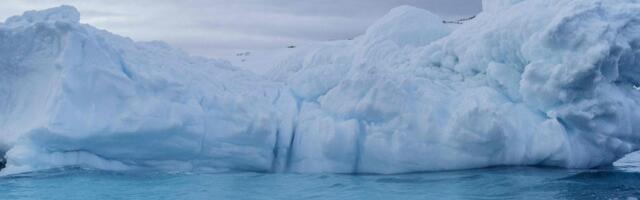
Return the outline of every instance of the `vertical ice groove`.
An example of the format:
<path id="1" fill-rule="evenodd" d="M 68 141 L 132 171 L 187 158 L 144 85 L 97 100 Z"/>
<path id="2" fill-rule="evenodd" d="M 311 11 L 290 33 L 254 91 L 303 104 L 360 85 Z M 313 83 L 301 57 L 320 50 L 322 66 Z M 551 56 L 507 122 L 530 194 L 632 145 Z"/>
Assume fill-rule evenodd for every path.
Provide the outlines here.
<path id="1" fill-rule="evenodd" d="M 280 135 L 280 130 L 279 128 L 276 132 L 275 136 L 275 140 L 272 152 L 273 158 L 272 158 L 270 171 L 273 172 L 279 172 L 279 166 L 280 168 L 278 161 L 279 163 L 280 154 L 279 156 L 280 150 L 279 146 L 280 139 L 279 141 Z"/>
<path id="2" fill-rule="evenodd" d="M 360 172 L 360 168 L 363 151 L 364 145 L 365 140 L 367 135 L 366 130 L 366 126 L 361 119 L 358 121 L 358 125 L 357 136 L 355 146 L 355 158 L 354 160 L 352 173 L 356 174 Z"/>
<path id="3" fill-rule="evenodd" d="M 297 134 L 296 133 L 297 126 L 294 126 L 292 134 L 291 139 L 289 142 L 289 144 L 287 152 L 285 165 L 284 170 L 286 172 L 291 172 L 293 157 L 295 154 L 294 150 L 295 146 L 295 142 Z"/>

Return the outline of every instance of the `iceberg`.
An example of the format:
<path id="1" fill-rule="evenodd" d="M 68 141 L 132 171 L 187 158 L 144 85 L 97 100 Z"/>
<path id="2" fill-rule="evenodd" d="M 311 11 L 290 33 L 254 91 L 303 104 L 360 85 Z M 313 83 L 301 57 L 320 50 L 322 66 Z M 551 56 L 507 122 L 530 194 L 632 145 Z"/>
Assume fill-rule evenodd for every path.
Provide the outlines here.
<path id="1" fill-rule="evenodd" d="M 0 150 L 6 154 L 6 167 L 0 175 L 60 167 L 77 166 L 107 170 L 245 170 L 265 172 L 327 173 L 369 173 L 384 174 L 521 165 L 586 168 L 608 165 L 640 148 L 640 5 L 637 0 L 484 0 L 484 11 L 471 21 L 456 27 L 445 25 L 439 16 L 418 8 L 403 6 L 394 9 L 354 40 L 328 42 L 291 55 L 262 76 L 240 69 L 223 60 L 193 57 L 162 42 L 137 42 L 79 22 L 80 16 L 74 7 L 63 6 L 42 11 L 30 11 L 7 20 L 0 27 Z"/>
<path id="2" fill-rule="evenodd" d="M 225 61 L 192 57 L 161 42 L 137 42 L 79 23 L 79 12 L 73 7 L 64 6 L 42 11 L 26 12 L 23 16 L 13 17 L 0 26 L 0 114 L 0 132 L 2 147 L 6 151 L 7 165 L 4 173 L 10 173 L 76 165 L 108 170 L 117 170 L 153 167 L 158 168 L 200 168 L 232 168 L 251 170 L 269 170 L 272 160 L 276 134 L 279 123 L 273 102 L 277 101 L 281 88 L 279 84 L 235 68 Z"/>

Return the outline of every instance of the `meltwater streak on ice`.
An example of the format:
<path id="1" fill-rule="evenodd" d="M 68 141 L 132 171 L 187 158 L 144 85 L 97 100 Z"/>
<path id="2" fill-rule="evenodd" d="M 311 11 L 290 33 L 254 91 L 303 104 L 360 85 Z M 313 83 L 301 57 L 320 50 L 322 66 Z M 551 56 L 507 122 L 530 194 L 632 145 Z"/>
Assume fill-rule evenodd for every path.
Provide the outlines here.
<path id="1" fill-rule="evenodd" d="M 609 164 L 640 147 L 639 91 L 633 89 L 640 81 L 640 2 L 633 0 L 489 0 L 484 2 L 485 11 L 472 21 L 457 28 L 445 26 L 439 17 L 424 10 L 406 6 L 396 8 L 369 28 L 365 34 L 351 41 L 336 41 L 293 55 L 263 77 L 232 67 L 228 62 L 190 56 L 161 42 L 140 43 L 79 23 L 79 14 L 73 7 L 64 6 L 42 11 L 32 11 L 9 19 L 0 26 L 0 139 L 0 151 L 6 151 L 7 168 L 0 173 L 6 174 L 68 166 L 81 166 L 106 170 L 157 169 L 180 171 L 224 169 L 281 172 L 394 173 L 474 168 L 501 165 L 538 165 L 583 168 Z"/>

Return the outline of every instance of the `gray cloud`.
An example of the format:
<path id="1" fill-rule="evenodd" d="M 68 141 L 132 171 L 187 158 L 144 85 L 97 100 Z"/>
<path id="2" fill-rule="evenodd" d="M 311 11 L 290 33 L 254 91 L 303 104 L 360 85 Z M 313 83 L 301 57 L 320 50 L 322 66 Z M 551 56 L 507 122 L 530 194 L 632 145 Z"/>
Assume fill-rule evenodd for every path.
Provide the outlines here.
<path id="1" fill-rule="evenodd" d="M 0 4 L 0 18 L 6 18 L 27 10 L 40 9 L 66 4 L 77 7 L 83 15 L 82 21 L 115 33 L 131 37 L 136 40 L 162 40 L 194 54 L 214 57 L 240 51 L 258 49 L 280 48 L 287 45 L 348 38 L 363 33 L 367 26 L 396 6 L 409 5 L 420 7 L 450 18 L 472 15 L 480 11 L 482 0 L 314 0 L 161 0 L 112 1 L 108 0 L 54 0 L 50 1 L 32 0 L 3 0 Z"/>

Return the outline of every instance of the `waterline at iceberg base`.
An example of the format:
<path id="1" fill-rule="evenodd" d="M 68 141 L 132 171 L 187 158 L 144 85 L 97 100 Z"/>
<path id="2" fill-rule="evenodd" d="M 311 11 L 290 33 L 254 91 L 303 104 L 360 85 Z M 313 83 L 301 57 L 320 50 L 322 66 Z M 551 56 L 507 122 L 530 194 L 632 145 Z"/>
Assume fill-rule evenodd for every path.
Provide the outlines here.
<path id="1" fill-rule="evenodd" d="M 440 199 L 532 199 L 536 200 L 561 199 L 637 199 L 640 195 L 640 174 L 621 171 L 593 170 L 573 170 L 518 167 L 508 168 L 487 168 L 459 171 L 434 172 L 417 174 L 375 175 L 310 174 L 237 172 L 221 173 L 189 173 L 133 172 L 129 171 L 121 172 L 74 169 L 61 169 L 48 170 L 16 176 L 0 177 L 0 200 L 28 199 L 76 200 L 129 199 L 260 199 L 268 200 L 297 199 L 349 200 L 354 199 L 401 199 L 405 200 Z"/>
<path id="2" fill-rule="evenodd" d="M 175 172 L 224 171 L 319 173 L 390 174 L 506 166 L 544 166 L 582 169 L 608 165 L 640 148 L 640 66 L 640 2 L 633 0 L 484 0 L 485 10 L 474 19 L 459 26 L 445 25 L 438 16 L 422 9 L 406 6 L 395 8 L 354 40 L 328 42 L 284 60 L 265 75 L 257 75 L 233 66 L 227 61 L 190 56 L 161 42 L 137 42 L 79 22 L 80 16 L 75 8 L 68 6 L 29 12 L 7 19 L 0 28 L 0 150 L 5 153 L 6 167 L 0 174 L 5 175 L 76 166 L 109 171 L 132 171 L 150 169 Z"/>

